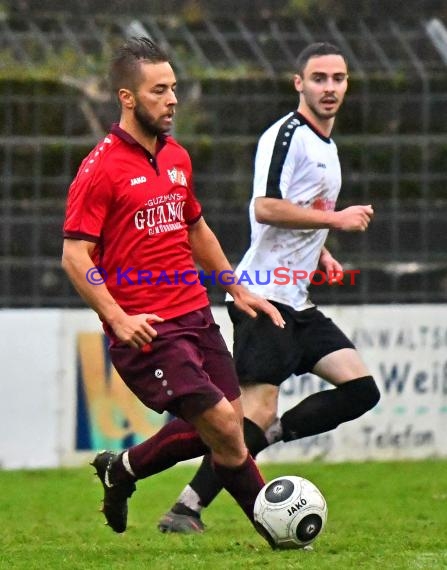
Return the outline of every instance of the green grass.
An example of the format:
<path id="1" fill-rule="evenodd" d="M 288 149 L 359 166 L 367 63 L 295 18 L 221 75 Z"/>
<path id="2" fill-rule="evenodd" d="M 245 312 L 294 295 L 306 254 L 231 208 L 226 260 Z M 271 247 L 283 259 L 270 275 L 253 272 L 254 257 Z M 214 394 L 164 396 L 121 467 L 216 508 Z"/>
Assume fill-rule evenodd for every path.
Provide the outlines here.
<path id="1" fill-rule="evenodd" d="M 272 551 L 255 532 L 230 497 L 223 493 L 203 516 L 208 530 L 202 535 L 162 535 L 155 528 L 159 516 L 167 509 L 194 471 L 194 466 L 180 466 L 138 484 L 138 492 L 131 498 L 128 531 L 119 536 L 103 525 L 103 517 L 98 511 L 102 490 L 99 482 L 88 468 L 39 471 L 0 471 L 0 569 L 128 569 L 225 570 L 241 568 L 328 570 L 447 569 L 447 461 L 389 463 L 276 465 L 261 466 L 267 480 L 285 474 L 299 474 L 315 482 L 323 492 L 329 505 L 328 523 L 325 531 L 314 544 L 314 551 Z"/>

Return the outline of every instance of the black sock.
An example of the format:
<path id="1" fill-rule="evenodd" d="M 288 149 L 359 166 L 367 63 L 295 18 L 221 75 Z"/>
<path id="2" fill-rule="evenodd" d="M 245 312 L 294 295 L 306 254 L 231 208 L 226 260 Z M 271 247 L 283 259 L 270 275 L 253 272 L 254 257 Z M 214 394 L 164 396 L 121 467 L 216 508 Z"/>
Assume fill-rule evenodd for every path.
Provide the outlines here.
<path id="1" fill-rule="evenodd" d="M 341 423 L 356 419 L 377 404 L 380 398 L 380 394 L 372 375 L 345 382 L 337 388 L 319 392 L 306 398 L 293 408 L 284 413 L 281 419 L 283 430 L 283 441 L 289 441 L 326 432 L 335 428 Z"/>
<path id="2" fill-rule="evenodd" d="M 200 466 L 194 476 L 189 485 L 197 494 L 200 498 L 200 505 L 203 507 L 207 507 L 214 499 L 223 487 L 221 481 L 217 476 L 211 462 L 211 455 L 207 453 L 204 457 Z"/>
<path id="3" fill-rule="evenodd" d="M 200 518 L 200 514 L 196 511 L 188 507 L 182 503 L 181 502 L 177 502 L 171 509 L 171 511 L 177 514 L 183 515 L 192 516 L 196 518 Z"/>
<path id="4" fill-rule="evenodd" d="M 269 443 L 266 438 L 264 432 L 256 423 L 249 419 L 244 417 L 244 437 L 246 445 L 252 457 L 254 458 L 263 450 L 269 446 Z"/>

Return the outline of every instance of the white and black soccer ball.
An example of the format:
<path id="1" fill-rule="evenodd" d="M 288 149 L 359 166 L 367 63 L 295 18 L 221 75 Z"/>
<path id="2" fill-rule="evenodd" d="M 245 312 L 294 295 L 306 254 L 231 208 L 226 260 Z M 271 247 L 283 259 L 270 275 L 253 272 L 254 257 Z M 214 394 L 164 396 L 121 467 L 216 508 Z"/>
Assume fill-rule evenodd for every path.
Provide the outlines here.
<path id="1" fill-rule="evenodd" d="M 269 541 L 273 547 L 284 549 L 297 548 L 302 548 L 313 542 L 322 531 L 326 523 L 328 510 L 326 502 L 322 494 L 316 486 L 307 479 L 297 476 L 283 476 L 268 482 L 260 491 L 254 504 L 254 518 L 256 523 L 261 526 L 271 539 Z"/>

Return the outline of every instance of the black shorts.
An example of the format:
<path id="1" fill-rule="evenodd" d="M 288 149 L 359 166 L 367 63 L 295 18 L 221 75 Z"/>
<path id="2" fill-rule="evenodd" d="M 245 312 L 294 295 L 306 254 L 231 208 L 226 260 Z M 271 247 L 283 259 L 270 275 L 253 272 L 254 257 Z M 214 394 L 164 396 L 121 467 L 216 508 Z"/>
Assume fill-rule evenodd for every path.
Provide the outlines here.
<path id="1" fill-rule="evenodd" d="M 274 302 L 273 303 L 280 311 L 286 323 L 284 330 L 275 326 L 267 315 L 260 313 L 254 319 L 236 308 L 232 302 L 227 304 L 228 311 L 234 327 L 234 336 L 233 353 L 240 384 L 268 383 L 278 386 L 293 374 L 299 375 L 311 371 L 320 359 L 330 353 L 345 348 L 355 348 L 353 344 L 333 322 L 315 307 L 301 311 L 295 311 L 290 307 Z"/>

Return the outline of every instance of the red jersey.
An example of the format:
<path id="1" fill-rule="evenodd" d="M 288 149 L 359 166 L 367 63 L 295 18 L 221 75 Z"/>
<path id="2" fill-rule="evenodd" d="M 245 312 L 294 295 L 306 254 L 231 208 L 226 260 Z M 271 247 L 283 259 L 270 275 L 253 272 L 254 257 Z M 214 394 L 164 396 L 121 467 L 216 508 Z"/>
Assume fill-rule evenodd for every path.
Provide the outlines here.
<path id="1" fill-rule="evenodd" d="M 209 303 L 205 288 L 200 283 L 192 256 L 188 235 L 188 226 L 198 221 L 201 216 L 201 207 L 193 192 L 191 160 L 187 151 L 170 136 L 160 137 L 154 157 L 118 125 L 113 125 L 111 133 L 91 151 L 82 163 L 75 178 L 70 186 L 64 228 L 64 237 L 90 241 L 96 243 L 93 259 L 95 264 L 107 272 L 106 284 L 112 296 L 128 314 L 154 313 L 165 319 L 173 318 L 204 307 Z"/>

